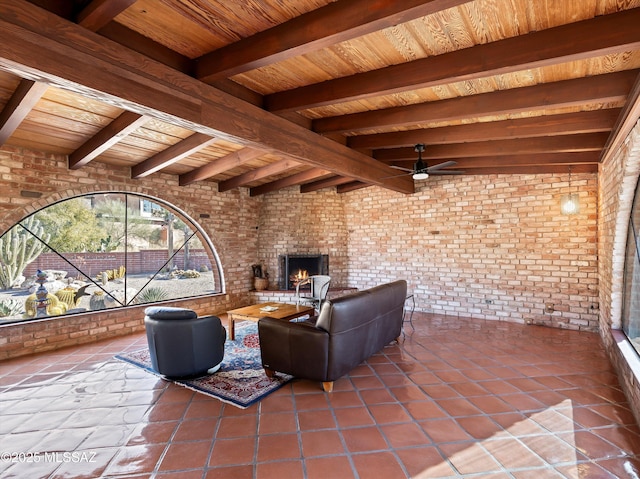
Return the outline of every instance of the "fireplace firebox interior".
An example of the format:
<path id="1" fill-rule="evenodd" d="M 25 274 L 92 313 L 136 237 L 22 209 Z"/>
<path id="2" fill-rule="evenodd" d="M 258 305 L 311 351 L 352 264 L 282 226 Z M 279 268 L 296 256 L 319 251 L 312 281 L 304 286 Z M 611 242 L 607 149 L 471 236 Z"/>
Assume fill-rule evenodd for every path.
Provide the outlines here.
<path id="1" fill-rule="evenodd" d="M 329 275 L 329 259 L 328 255 L 318 254 L 313 255 L 307 254 L 293 254 L 291 255 L 280 255 L 279 259 L 280 267 L 280 275 L 279 288 L 285 290 L 292 290 L 296 288 L 296 279 L 302 277 L 316 275 Z"/>

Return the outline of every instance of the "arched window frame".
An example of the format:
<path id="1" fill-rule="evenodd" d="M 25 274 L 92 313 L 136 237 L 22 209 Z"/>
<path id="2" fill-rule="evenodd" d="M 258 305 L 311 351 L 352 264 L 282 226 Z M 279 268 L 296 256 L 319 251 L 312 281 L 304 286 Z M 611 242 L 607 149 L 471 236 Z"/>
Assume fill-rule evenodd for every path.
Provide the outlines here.
<path id="1" fill-rule="evenodd" d="M 225 294 L 225 287 L 224 274 L 219 256 L 213 243 L 206 232 L 199 223 L 183 210 L 170 202 L 160 198 L 143 193 L 117 190 L 109 190 L 105 191 L 94 191 L 67 197 L 50 203 L 27 215 L 6 231 L 0 238 L 10 232 L 13 228 L 24 225 L 29 218 L 35 217 L 40 213 L 50 207 L 69 201 L 86 198 L 104 196 L 123 197 L 125 206 L 129 204 L 129 200 L 133 198 L 140 202 L 141 214 L 144 202 L 148 202 L 152 205 L 158 205 L 187 225 L 192 232 L 187 240 L 182 243 L 173 253 L 172 258 L 176 256 L 193 237 L 197 238 L 205 251 L 212 276 L 214 288 L 205 293 L 172 297 L 157 302 L 163 302 Z M 78 273 L 83 274 L 88 279 L 92 277 L 75 264 L 64 259 L 64 253 L 54 252 L 61 258 L 74 268 Z M 125 300 L 115 307 L 121 308 L 133 305 L 131 301 L 134 298 L 126 298 L 127 290 L 125 278 Z M 0 317 L 0 324 L 13 324 L 37 318 L 24 317 L 20 320 L 4 321 Z M 129 210 L 125 207 L 125 220 L 127 235 L 130 227 L 127 216 Z M 84 313 L 90 311 L 68 311 L 61 314 Z M 132 253 L 125 248 L 124 257 L 128 258 Z M 94 278 L 90 282 L 99 287 L 98 281 Z M 54 318 L 58 315 L 47 315 L 48 318 Z M 158 275 L 160 269 L 153 274 Z M 151 304 L 147 302 L 143 304 Z"/>
<path id="2" fill-rule="evenodd" d="M 622 321 L 622 329 L 625 334 L 636 351 L 640 354 L 640 182 L 638 182 L 636 188 L 630 214 L 627 235 L 627 243 L 625 255 L 623 282 Z"/>

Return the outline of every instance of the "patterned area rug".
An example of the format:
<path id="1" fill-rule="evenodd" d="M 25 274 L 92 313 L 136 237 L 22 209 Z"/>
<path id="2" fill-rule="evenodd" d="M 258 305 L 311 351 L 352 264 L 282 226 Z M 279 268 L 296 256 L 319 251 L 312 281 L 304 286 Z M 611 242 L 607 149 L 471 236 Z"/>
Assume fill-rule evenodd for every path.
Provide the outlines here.
<path id="1" fill-rule="evenodd" d="M 257 323 L 245 321 L 236 324 L 235 329 L 236 337 L 235 341 L 227 340 L 225 344 L 225 355 L 220 369 L 213 374 L 204 376 L 196 379 L 172 380 L 163 377 L 151 368 L 151 362 L 147 348 L 117 355 L 116 358 L 139 367 L 166 380 L 218 399 L 244 409 L 250 406 L 281 387 L 292 379 L 290 375 L 279 374 L 272 379 L 267 378 L 261 364 Z"/>

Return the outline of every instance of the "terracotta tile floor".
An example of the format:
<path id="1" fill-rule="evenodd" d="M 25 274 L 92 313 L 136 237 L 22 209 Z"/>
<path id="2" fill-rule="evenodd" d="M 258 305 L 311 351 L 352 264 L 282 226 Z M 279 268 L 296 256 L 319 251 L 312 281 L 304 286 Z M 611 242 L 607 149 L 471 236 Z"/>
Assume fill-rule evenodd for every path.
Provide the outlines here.
<path id="1" fill-rule="evenodd" d="M 113 358 L 115 354 L 147 345 L 143 334 L 0 363 L 0 452 L 27 454 L 0 461 L 0 475 L 4 478 L 79 478 L 84 477 L 171 478 L 406 478 L 470 477 L 479 478 L 638 478 L 640 474 L 640 432 L 596 334 L 421 314 L 414 315 L 415 331 L 407 323 L 401 343 L 390 345 L 335 384 L 334 392 L 326 395 L 315 382 L 296 380 L 246 411 L 160 379 Z"/>

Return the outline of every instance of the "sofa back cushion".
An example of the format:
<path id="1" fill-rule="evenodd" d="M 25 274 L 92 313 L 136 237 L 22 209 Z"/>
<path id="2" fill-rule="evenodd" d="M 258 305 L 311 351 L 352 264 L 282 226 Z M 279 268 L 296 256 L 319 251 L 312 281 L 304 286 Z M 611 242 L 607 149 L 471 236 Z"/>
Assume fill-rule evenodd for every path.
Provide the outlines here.
<path id="1" fill-rule="evenodd" d="M 329 336 L 328 380 L 334 380 L 342 376 L 373 354 L 398 337 L 401 333 L 405 298 L 406 300 L 406 281 L 400 280 L 325 302 L 315 326 L 328 332 Z"/>
<path id="2" fill-rule="evenodd" d="M 403 279 L 394 282 L 381 285 L 324 302 L 315 326 L 332 334 L 339 334 L 353 330 L 378 320 L 380 316 L 387 316 L 392 310 L 394 315 L 402 314 L 406 297 L 407 284 Z"/>

